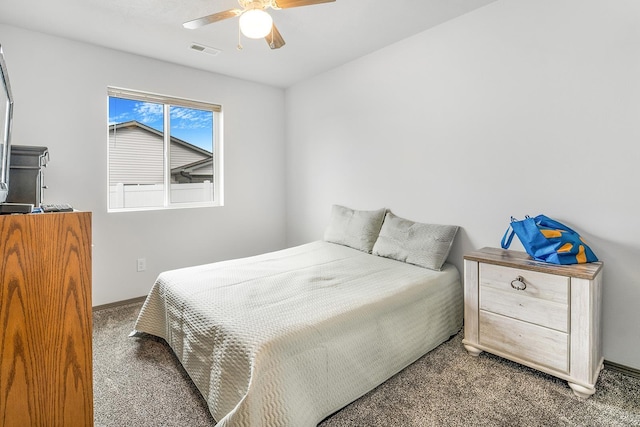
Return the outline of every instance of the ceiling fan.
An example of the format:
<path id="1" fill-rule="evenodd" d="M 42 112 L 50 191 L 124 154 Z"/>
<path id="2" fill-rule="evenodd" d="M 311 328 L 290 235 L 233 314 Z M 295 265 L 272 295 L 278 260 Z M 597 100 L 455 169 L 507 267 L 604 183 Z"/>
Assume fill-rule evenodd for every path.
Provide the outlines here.
<path id="1" fill-rule="evenodd" d="M 272 49 L 278 49 L 285 45 L 285 42 L 275 25 L 272 18 L 265 10 L 269 8 L 276 9 L 282 9 L 326 3 L 336 1 L 334 0 L 237 0 L 241 8 L 232 9 L 209 15 L 183 23 L 183 27 L 189 29 L 196 29 L 206 25 L 227 19 L 239 16 L 239 29 L 246 37 L 255 39 L 264 38 Z M 237 48 L 242 48 L 240 43 Z"/>

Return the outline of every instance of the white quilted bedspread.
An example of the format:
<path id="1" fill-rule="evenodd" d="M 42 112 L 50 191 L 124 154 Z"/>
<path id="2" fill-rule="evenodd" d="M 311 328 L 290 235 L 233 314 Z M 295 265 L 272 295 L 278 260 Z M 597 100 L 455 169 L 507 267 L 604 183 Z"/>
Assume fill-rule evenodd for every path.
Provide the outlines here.
<path id="1" fill-rule="evenodd" d="M 206 400 L 218 426 L 288 426 L 297 427 L 314 426 L 324 418 L 374 388 L 458 331 L 462 324 L 463 299 L 459 273 L 455 267 L 447 265 L 439 272 L 368 254 L 340 245 L 319 241 L 288 249 L 253 257 L 169 271 L 160 274 L 143 307 L 135 326 L 136 331 L 156 335 L 166 340 Z"/>

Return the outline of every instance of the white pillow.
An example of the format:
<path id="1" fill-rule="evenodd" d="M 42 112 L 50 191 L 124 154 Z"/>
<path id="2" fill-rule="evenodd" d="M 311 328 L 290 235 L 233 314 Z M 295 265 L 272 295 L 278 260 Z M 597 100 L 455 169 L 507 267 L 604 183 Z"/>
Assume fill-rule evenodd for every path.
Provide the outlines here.
<path id="1" fill-rule="evenodd" d="M 426 224 L 410 221 L 396 216 L 390 212 L 387 212 L 377 240 L 373 248 L 373 254 L 409 263 L 430 269 L 439 271 L 446 260 L 459 226 L 446 225 Z"/>
<path id="2" fill-rule="evenodd" d="M 343 206 L 333 205 L 329 224 L 325 231 L 324 236 L 325 241 L 339 244 L 370 253 L 377 238 L 385 215 L 386 209 L 382 209 L 374 211 L 368 211 L 354 210 Z"/>

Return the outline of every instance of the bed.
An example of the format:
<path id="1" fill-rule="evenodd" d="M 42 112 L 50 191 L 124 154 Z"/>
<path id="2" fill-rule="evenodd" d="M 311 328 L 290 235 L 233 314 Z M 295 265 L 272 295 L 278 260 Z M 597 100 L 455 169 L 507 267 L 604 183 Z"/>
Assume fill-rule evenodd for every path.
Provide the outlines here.
<path id="1" fill-rule="evenodd" d="M 381 255 L 371 247 L 370 252 L 328 240 L 324 240 L 252 257 L 168 271 L 159 275 L 142 308 L 135 326 L 134 335 L 151 334 L 165 339 L 203 396 L 218 426 L 315 426 L 323 419 L 374 388 L 458 332 L 462 325 L 463 298 L 459 271 L 452 265 L 444 263 L 437 269 L 430 269 Z M 376 240 L 383 234 L 379 225 Z"/>

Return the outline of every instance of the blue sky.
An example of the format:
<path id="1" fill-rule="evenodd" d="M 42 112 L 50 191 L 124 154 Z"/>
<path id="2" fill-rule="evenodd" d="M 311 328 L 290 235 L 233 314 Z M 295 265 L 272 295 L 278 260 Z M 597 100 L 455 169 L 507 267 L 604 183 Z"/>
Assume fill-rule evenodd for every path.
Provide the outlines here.
<path id="1" fill-rule="evenodd" d="M 213 141 L 213 112 L 182 107 L 170 106 L 170 117 L 171 135 L 211 152 Z M 109 125 L 135 120 L 163 132 L 163 108 L 162 104 L 130 100 L 113 97 L 109 97 Z"/>

